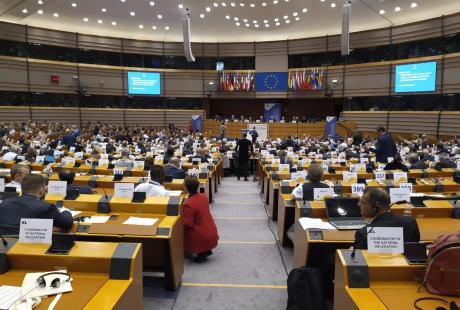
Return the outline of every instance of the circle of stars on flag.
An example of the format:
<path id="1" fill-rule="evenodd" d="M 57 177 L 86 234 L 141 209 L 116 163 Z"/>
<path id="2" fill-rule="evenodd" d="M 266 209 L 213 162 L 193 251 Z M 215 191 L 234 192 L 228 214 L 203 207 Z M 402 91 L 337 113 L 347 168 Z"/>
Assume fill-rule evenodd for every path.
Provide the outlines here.
<path id="1" fill-rule="evenodd" d="M 265 77 L 264 84 L 266 88 L 271 90 L 276 88 L 278 85 L 278 79 L 275 75 L 271 74 L 270 74 Z"/>

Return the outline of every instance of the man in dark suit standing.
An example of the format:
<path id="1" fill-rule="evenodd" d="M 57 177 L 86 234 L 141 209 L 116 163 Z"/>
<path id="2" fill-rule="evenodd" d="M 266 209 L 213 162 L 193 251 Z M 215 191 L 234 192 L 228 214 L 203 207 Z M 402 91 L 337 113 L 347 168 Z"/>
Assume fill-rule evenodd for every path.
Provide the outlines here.
<path id="1" fill-rule="evenodd" d="M 71 133 L 72 132 L 68 129 L 66 129 L 65 134 L 63 137 L 63 144 L 67 146 L 67 147 L 69 151 L 70 147 L 74 147 L 76 145 L 77 137 Z"/>
<path id="2" fill-rule="evenodd" d="M 244 177 L 244 181 L 248 181 L 247 175 L 248 163 L 250 155 L 253 151 L 253 147 L 251 141 L 250 141 L 246 138 L 248 134 L 244 133 L 242 135 L 242 139 L 239 140 L 236 146 L 236 151 L 238 155 L 238 165 L 237 180 L 240 180 L 242 173 Z"/>
<path id="3" fill-rule="evenodd" d="M 369 146 L 368 150 L 374 153 L 376 157 L 376 161 L 380 163 L 388 163 L 388 157 L 393 157 L 397 152 L 396 146 L 394 140 L 389 134 L 385 132 L 385 128 L 382 126 L 378 126 L 376 130 L 378 137 L 375 148 Z"/>
<path id="4" fill-rule="evenodd" d="M 58 176 L 60 181 L 64 181 L 67 182 L 67 190 L 69 190 L 78 189 L 80 194 L 93 194 L 92 192 L 92 188 L 89 186 L 78 186 L 72 185 L 73 182 L 75 177 L 75 173 L 72 171 L 67 169 L 63 169 L 59 172 Z"/>
<path id="5" fill-rule="evenodd" d="M 169 161 L 169 162 L 168 166 L 164 167 L 164 172 L 165 176 L 169 176 L 170 175 L 175 179 L 183 179 L 187 176 L 186 171 L 185 169 L 179 169 L 180 167 L 180 161 L 178 157 L 171 157 Z"/>
<path id="6" fill-rule="evenodd" d="M 0 235 L 15 235 L 19 234 L 20 223 L 22 218 L 53 219 L 53 227 L 58 227 L 67 230 L 71 228 L 73 224 L 73 219 L 71 213 L 65 208 L 57 209 L 55 205 L 43 201 L 46 194 L 46 190 L 45 179 L 40 175 L 30 174 L 25 176 L 21 183 L 22 191 L 22 195 L 12 198 L 4 200 L 0 205 Z"/>
<path id="7" fill-rule="evenodd" d="M 100 128 L 101 124 L 101 122 L 98 122 L 93 129 L 92 135 L 93 134 L 95 136 L 97 136 L 99 133 Z"/>
<path id="8" fill-rule="evenodd" d="M 357 249 L 367 249 L 367 240 L 366 236 L 367 232 L 367 227 L 402 227 L 403 229 L 404 242 L 420 242 L 420 232 L 416 220 L 410 216 L 397 216 L 389 211 L 390 207 L 390 198 L 388 193 L 384 188 L 376 187 L 367 187 L 364 192 L 358 204 L 360 208 L 362 216 L 368 218 L 373 218 L 372 222 L 355 233 L 354 247 Z"/>

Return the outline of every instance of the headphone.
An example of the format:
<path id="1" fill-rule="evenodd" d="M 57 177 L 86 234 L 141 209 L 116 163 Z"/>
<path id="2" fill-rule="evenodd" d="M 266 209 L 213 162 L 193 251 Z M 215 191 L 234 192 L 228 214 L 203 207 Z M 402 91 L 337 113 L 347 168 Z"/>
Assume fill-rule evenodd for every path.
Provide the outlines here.
<path id="1" fill-rule="evenodd" d="M 419 301 L 428 300 L 440 301 L 446 304 L 449 304 L 449 309 L 452 310 L 456 310 L 460 309 L 460 306 L 454 301 L 449 302 L 448 300 L 439 298 L 429 297 L 425 297 L 415 300 L 414 305 L 414 307 L 418 310 L 423 310 L 423 308 L 420 308 L 417 304 Z M 447 310 L 446 308 L 442 307 L 436 307 L 436 309 L 434 310 Z"/>
<path id="2" fill-rule="evenodd" d="M 384 190 L 382 187 L 380 194 L 375 203 L 372 207 L 372 211 L 375 213 L 377 213 L 379 211 L 380 207 L 378 204 L 381 197 L 383 193 L 383 189 Z"/>
<path id="3" fill-rule="evenodd" d="M 50 287 L 57 288 L 62 284 L 63 284 L 70 281 L 71 277 L 68 273 L 56 272 L 52 272 L 44 274 L 37 278 L 36 283 L 38 283 L 38 286 L 41 287 L 46 287 L 46 282 L 44 278 L 45 276 L 54 275 L 66 275 L 68 278 L 63 282 L 58 278 L 53 279 L 51 282 Z"/>

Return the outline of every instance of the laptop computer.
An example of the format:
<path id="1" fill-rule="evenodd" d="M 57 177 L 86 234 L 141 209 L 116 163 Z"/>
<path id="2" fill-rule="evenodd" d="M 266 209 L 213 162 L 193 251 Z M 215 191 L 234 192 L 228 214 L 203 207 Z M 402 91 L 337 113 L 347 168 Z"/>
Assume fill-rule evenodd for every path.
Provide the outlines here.
<path id="1" fill-rule="evenodd" d="M 121 181 L 123 178 L 123 174 L 114 174 L 113 182 L 114 181 Z"/>
<path id="2" fill-rule="evenodd" d="M 357 183 L 360 184 L 366 184 L 366 178 L 362 178 L 358 177 L 357 179 Z"/>
<path id="3" fill-rule="evenodd" d="M 76 200 L 79 196 L 79 190 L 77 189 L 68 189 L 66 193 L 66 195 L 64 199 L 65 200 Z"/>
<path id="4" fill-rule="evenodd" d="M 423 202 L 423 197 L 413 196 L 414 197 L 410 197 L 411 204 L 415 207 L 426 207 L 426 206 Z"/>
<path id="5" fill-rule="evenodd" d="M 6 192 L 0 192 L 0 201 L 3 200 L 13 198 L 19 196 L 19 193 L 15 192 L 10 192 L 4 191 Z"/>
<path id="6" fill-rule="evenodd" d="M 14 193 L 18 192 L 17 191 L 16 187 L 9 186 L 5 186 L 7 187 L 4 187 L 4 192 Z"/>
<path id="7" fill-rule="evenodd" d="M 164 182 L 169 183 L 173 181 L 173 176 L 171 175 L 165 175 L 165 177 Z"/>
<path id="8" fill-rule="evenodd" d="M 55 157 L 53 156 L 48 155 L 46 156 L 45 157 L 44 161 L 50 163 L 54 163 L 55 161 Z"/>
<path id="9" fill-rule="evenodd" d="M 52 236 L 52 243 L 50 247 L 45 253 L 46 254 L 56 254 L 65 255 L 69 254 L 72 248 L 74 247 L 75 243 L 75 236 L 73 233 L 69 234 L 63 233 L 53 233 Z"/>
<path id="10" fill-rule="evenodd" d="M 416 178 L 414 177 L 408 177 L 408 183 L 412 183 L 413 185 L 417 185 Z"/>
<path id="11" fill-rule="evenodd" d="M 131 202 L 140 203 L 144 202 L 146 198 L 146 192 L 133 192 L 133 198 Z"/>
<path id="12" fill-rule="evenodd" d="M 427 256 L 427 251 L 426 246 L 424 243 L 414 242 L 407 242 L 405 243 L 404 244 L 404 252 L 403 254 L 405 258 L 409 265 L 424 265 L 426 264 Z"/>
<path id="13" fill-rule="evenodd" d="M 373 173 L 374 169 L 374 165 L 372 164 L 366 164 L 366 172 L 369 173 Z"/>
<path id="14" fill-rule="evenodd" d="M 335 227 L 340 230 L 356 230 L 361 228 L 367 225 L 368 223 L 361 214 L 359 206 L 358 207 L 359 198 L 353 198 L 329 198 L 325 199 L 325 203 L 327 215 L 329 223 Z"/>
<path id="15" fill-rule="evenodd" d="M 108 164 L 107 169 L 114 169 L 115 168 L 115 164 Z"/>

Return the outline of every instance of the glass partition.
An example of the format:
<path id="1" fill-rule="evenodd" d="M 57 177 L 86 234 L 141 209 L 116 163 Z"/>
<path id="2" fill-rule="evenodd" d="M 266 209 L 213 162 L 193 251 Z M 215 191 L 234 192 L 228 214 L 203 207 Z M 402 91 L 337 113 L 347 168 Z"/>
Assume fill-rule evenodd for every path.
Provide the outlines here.
<path id="1" fill-rule="evenodd" d="M 29 93 L 23 92 L 22 92 L 0 91 L 0 106 L 28 106 L 28 102 L 27 98 L 28 94 Z"/>
<path id="2" fill-rule="evenodd" d="M 4 56 L 17 57 L 25 58 L 27 54 L 27 44 L 24 42 L 20 42 L 5 40 L 0 40 L 0 56 Z"/>

